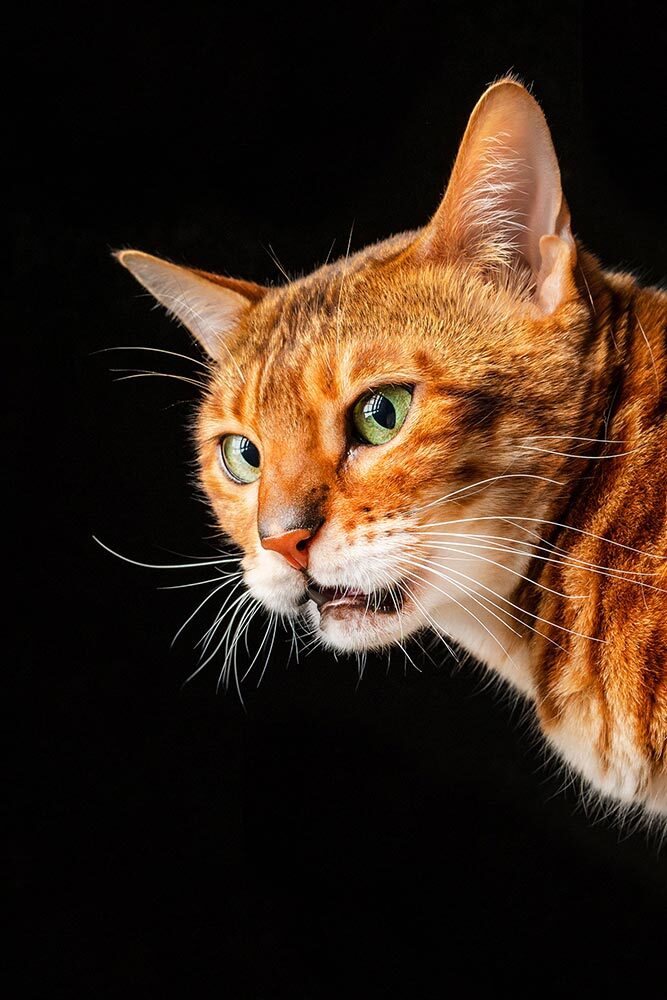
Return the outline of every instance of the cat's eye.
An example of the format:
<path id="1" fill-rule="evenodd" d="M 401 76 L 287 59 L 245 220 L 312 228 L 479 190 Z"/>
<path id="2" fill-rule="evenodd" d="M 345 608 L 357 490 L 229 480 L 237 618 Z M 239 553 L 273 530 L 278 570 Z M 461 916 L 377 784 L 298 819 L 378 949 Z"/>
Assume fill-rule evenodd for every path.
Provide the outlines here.
<path id="1" fill-rule="evenodd" d="M 225 469 L 231 478 L 237 482 L 245 484 L 253 482 L 259 478 L 260 472 L 260 456 L 257 447 L 246 437 L 236 434 L 230 434 L 223 437 L 220 442 L 220 454 Z"/>
<path id="2" fill-rule="evenodd" d="M 378 445 L 386 443 L 396 436 L 405 422 L 412 399 L 412 389 L 405 386 L 397 385 L 388 385 L 368 392 L 361 397 L 353 407 L 352 420 L 355 433 L 365 444 Z"/>

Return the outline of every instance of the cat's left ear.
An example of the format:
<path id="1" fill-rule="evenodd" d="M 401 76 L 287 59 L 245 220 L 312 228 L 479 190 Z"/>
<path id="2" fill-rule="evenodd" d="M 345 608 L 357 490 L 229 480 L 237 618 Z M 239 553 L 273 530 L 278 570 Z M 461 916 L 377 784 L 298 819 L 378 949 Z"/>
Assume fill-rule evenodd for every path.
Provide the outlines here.
<path id="1" fill-rule="evenodd" d="M 552 314 L 574 288 L 573 271 L 576 260 L 576 248 L 570 226 L 570 214 L 562 191 L 559 167 L 548 126 L 541 108 L 525 87 L 509 78 L 489 87 L 473 111 L 459 149 L 446 192 L 434 218 L 423 231 L 415 247 L 417 257 L 422 260 L 467 259 L 489 273 L 509 273 L 529 268 L 534 286 L 534 301 L 541 313 Z"/>
<path id="2" fill-rule="evenodd" d="M 116 259 L 173 315 L 185 325 L 214 360 L 219 358 L 225 337 L 239 322 L 248 309 L 265 295 L 267 289 L 257 284 L 180 266 L 136 250 L 124 250 L 115 254 Z"/>

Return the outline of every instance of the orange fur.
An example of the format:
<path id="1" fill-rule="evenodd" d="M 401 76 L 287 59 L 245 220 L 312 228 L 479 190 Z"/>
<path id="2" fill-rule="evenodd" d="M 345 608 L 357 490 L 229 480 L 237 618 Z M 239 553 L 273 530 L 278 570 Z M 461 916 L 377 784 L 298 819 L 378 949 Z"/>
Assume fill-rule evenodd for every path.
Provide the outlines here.
<path id="1" fill-rule="evenodd" d="M 262 549 L 260 535 L 313 524 L 308 573 L 321 588 L 401 589 L 401 614 L 306 612 L 320 639 L 337 649 L 359 650 L 388 645 L 425 626 L 465 647 L 534 701 L 543 732 L 565 761 L 605 796 L 667 814 L 667 295 L 638 286 L 633 277 L 604 272 L 595 258 L 574 241 L 548 129 L 536 102 L 520 85 L 507 79 L 489 90 L 475 110 L 442 205 L 427 228 L 392 238 L 281 287 L 269 289 L 179 268 L 187 302 L 189 277 L 214 283 L 221 296 L 220 319 L 193 311 L 190 326 L 217 361 L 199 415 L 197 437 L 202 483 L 221 528 L 243 549 L 247 586 L 270 610 L 291 616 L 303 614 L 307 578 L 275 552 Z M 367 389 L 399 383 L 415 387 L 412 404 L 400 434 L 378 448 L 350 441 L 350 409 Z M 220 465 L 219 441 L 225 434 L 243 434 L 261 452 L 261 477 L 247 486 L 231 481 Z M 161 262 L 129 250 L 120 259 L 169 307 Z"/>

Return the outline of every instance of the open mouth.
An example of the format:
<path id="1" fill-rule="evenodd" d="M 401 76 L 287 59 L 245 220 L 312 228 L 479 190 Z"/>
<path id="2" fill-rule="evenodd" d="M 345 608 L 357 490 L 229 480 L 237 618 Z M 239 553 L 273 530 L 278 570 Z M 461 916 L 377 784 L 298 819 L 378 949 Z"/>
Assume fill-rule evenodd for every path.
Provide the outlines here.
<path id="1" fill-rule="evenodd" d="M 307 588 L 307 595 L 318 607 L 320 613 L 337 610 L 354 610 L 366 613 L 378 613 L 387 614 L 400 612 L 403 605 L 403 595 L 400 588 L 389 588 L 366 592 L 354 588 L 322 587 L 311 581 Z"/>

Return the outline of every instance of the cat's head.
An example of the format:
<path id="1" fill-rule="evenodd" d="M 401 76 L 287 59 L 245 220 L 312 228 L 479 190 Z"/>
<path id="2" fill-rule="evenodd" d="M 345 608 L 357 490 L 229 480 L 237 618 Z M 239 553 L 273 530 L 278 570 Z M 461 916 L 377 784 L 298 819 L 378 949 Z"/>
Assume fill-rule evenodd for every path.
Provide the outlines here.
<path id="1" fill-rule="evenodd" d="M 201 479 L 220 526 L 244 551 L 245 583 L 266 608 L 285 615 L 309 615 L 315 633 L 335 649 L 358 650 L 396 643 L 423 625 L 443 624 L 443 609 L 475 607 L 488 591 L 510 593 L 527 559 L 524 528 L 502 518 L 549 509 L 561 459 L 548 453 L 543 436 L 569 434 L 588 402 L 582 398 L 583 347 L 591 316 L 575 272 L 578 260 L 551 139 L 540 107 L 521 85 L 506 79 L 487 90 L 472 114 L 443 200 L 430 224 L 344 258 L 282 287 L 270 288 L 177 266 L 136 251 L 122 251 L 118 259 L 195 335 L 213 361 L 210 383 L 198 415 L 198 443 Z M 513 541 L 507 552 L 499 542 L 486 565 L 473 538 L 494 537 Z"/>

